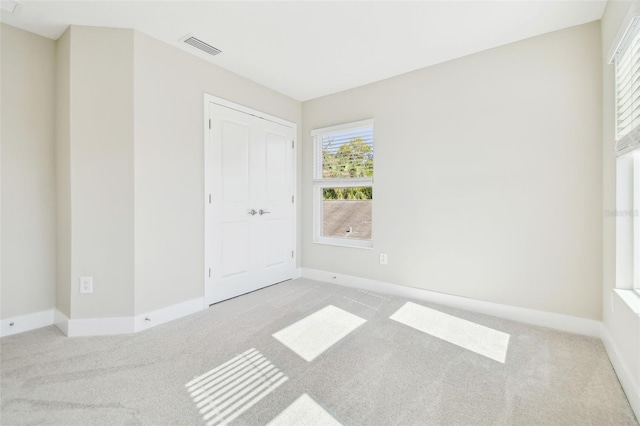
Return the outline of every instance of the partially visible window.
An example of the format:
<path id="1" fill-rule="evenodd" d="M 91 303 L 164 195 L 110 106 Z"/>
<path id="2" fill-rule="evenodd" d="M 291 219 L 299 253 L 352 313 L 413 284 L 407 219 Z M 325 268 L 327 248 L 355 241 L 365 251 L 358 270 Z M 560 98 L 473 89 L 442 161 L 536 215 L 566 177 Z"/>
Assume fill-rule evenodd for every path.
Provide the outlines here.
<path id="1" fill-rule="evenodd" d="M 633 284 L 633 288 L 640 294 L 640 150 L 633 151 L 633 179 L 632 186 L 633 190 L 632 194 L 633 200 L 633 207 L 631 213 L 633 225 L 633 247 L 632 252 Z"/>
<path id="2" fill-rule="evenodd" d="M 617 272 L 616 287 L 621 288 L 634 289 L 640 293 L 640 119 L 640 9 L 635 4 L 626 20 L 626 25 L 618 37 L 614 49 L 610 55 L 611 61 L 615 63 L 615 92 L 616 96 L 615 121 L 617 166 L 616 195 L 616 254 Z"/>
<path id="3" fill-rule="evenodd" d="M 372 247 L 372 218 L 374 159 L 374 143 L 373 120 L 365 120 L 359 122 L 319 129 L 312 131 L 314 143 L 314 242 L 366 248 Z"/>
<path id="4" fill-rule="evenodd" d="M 633 18 L 627 30 L 620 41 L 614 57 L 616 80 L 616 151 L 619 156 L 638 148 L 640 144 L 640 16 Z"/>

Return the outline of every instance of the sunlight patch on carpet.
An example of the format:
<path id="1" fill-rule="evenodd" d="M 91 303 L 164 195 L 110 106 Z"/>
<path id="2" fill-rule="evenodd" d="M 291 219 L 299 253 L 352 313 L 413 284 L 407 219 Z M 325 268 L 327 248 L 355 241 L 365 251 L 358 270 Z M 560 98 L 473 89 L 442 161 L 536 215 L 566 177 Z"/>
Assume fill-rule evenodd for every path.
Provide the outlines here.
<path id="1" fill-rule="evenodd" d="M 305 360 L 311 362 L 328 349 L 367 321 L 366 320 L 336 307 L 330 305 L 275 333 L 273 337 L 282 343 Z"/>
<path id="2" fill-rule="evenodd" d="M 289 379 L 258 351 L 252 348 L 187 383 L 185 386 L 200 412 L 207 425 L 223 425 L 231 422 Z"/>
<path id="3" fill-rule="evenodd" d="M 398 322 L 453 344 L 499 362 L 505 363 L 510 338 L 509 334 L 429 308 L 410 302 L 404 305 L 389 318 Z"/>
<path id="4" fill-rule="evenodd" d="M 306 393 L 301 396 L 284 410 L 266 426 L 341 426 L 341 424 L 322 407 L 308 395 Z"/>

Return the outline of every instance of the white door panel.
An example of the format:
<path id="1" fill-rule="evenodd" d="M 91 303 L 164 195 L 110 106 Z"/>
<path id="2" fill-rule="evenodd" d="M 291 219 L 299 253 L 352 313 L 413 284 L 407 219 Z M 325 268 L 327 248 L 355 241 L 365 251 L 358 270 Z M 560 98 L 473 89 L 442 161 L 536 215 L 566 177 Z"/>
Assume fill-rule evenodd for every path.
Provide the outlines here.
<path id="1" fill-rule="evenodd" d="M 241 274 L 248 274 L 250 270 L 250 229 L 249 222 L 230 222 L 220 224 L 220 251 L 221 255 L 220 274 L 221 279 L 227 278 Z"/>
<path id="2" fill-rule="evenodd" d="M 294 245 L 293 170 L 292 128 L 218 105 L 209 103 L 211 126 L 209 136 L 211 157 L 207 159 L 207 166 L 212 168 L 210 187 L 212 191 L 210 203 L 207 210 L 212 232 L 206 237 L 212 240 L 207 242 L 212 249 L 207 263 L 211 265 L 211 272 L 207 281 L 208 303 L 213 303 L 261 288 L 293 277 L 295 266 L 292 254 Z"/>
<path id="3" fill-rule="evenodd" d="M 290 187 L 291 183 L 291 179 L 289 167 L 290 159 L 287 155 L 287 151 L 291 149 L 290 145 L 290 141 L 285 139 L 285 135 L 267 132 L 265 148 L 266 148 L 265 163 L 266 192 L 265 197 L 267 202 L 281 202 L 285 201 L 290 197 L 291 193 Z"/>
<path id="4" fill-rule="evenodd" d="M 273 268 L 284 265 L 291 259 L 290 246 L 282 236 L 288 234 L 289 222 L 285 219 L 273 219 L 271 220 L 265 220 L 265 232 L 264 249 L 267 255 L 265 261 L 265 268 Z"/>
<path id="5" fill-rule="evenodd" d="M 237 123 L 225 120 L 221 120 L 221 139 L 217 157 L 220 174 L 219 178 L 221 187 L 220 195 L 222 199 L 221 201 L 226 203 L 233 202 L 247 202 L 249 198 L 249 168 L 250 130 L 249 123 Z"/>

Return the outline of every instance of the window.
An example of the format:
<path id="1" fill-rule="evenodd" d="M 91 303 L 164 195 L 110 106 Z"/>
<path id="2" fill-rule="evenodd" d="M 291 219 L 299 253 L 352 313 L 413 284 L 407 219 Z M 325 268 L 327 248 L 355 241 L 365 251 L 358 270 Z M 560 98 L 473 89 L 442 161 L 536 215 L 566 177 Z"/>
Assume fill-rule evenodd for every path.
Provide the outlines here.
<path id="1" fill-rule="evenodd" d="M 615 122 L 617 166 L 616 195 L 616 241 L 617 287 L 631 289 L 640 292 L 640 219 L 639 215 L 640 203 L 640 15 L 636 5 L 626 20 L 627 24 L 618 38 L 610 58 L 615 64 L 615 93 L 616 99 Z"/>
<path id="2" fill-rule="evenodd" d="M 640 292 L 640 251 L 640 218 L 639 214 L 640 204 L 640 149 L 618 157 L 616 163 L 616 209 L 612 211 L 605 211 L 605 215 L 615 221 L 616 233 L 616 288 L 621 289 L 635 289 Z"/>
<path id="3" fill-rule="evenodd" d="M 373 244 L 372 235 L 372 218 L 374 159 L 374 142 L 373 119 L 315 130 L 311 134 L 314 142 L 314 242 L 354 247 L 372 248 Z"/>
<path id="4" fill-rule="evenodd" d="M 616 152 L 620 155 L 637 149 L 640 142 L 640 17 L 634 17 L 619 45 L 614 58 L 616 71 Z"/>

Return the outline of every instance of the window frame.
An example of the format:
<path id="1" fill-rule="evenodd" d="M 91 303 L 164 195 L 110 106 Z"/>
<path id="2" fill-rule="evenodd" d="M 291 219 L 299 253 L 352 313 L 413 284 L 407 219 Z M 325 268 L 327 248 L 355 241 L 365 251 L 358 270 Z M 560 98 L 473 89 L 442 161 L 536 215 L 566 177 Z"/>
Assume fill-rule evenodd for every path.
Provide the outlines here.
<path id="1" fill-rule="evenodd" d="M 616 274 L 615 289 L 630 291 L 640 297 L 640 218 L 639 214 L 640 208 L 640 124 L 621 134 L 619 118 L 620 106 L 620 78 L 626 81 L 626 76 L 621 76 L 618 68 L 640 33 L 640 1 L 636 0 L 632 4 L 608 53 L 609 64 L 614 64 L 614 118 L 613 129 L 615 144 L 614 152 L 616 156 L 616 209 L 614 213 L 616 224 Z M 625 84 L 636 84 L 632 66 L 627 69 L 631 72 L 630 79 Z"/>
<path id="2" fill-rule="evenodd" d="M 632 177 L 632 205 L 633 209 L 630 213 L 632 218 L 633 225 L 633 235 L 631 253 L 632 251 L 632 259 L 631 266 L 633 270 L 632 289 L 633 290 L 640 295 L 640 214 L 639 216 L 640 208 L 640 150 L 634 150 L 631 155 L 633 156 Z"/>
<path id="3" fill-rule="evenodd" d="M 374 119 L 369 119 L 311 130 L 313 153 L 313 220 L 313 243 L 355 248 L 372 249 L 374 245 L 373 223 L 374 219 L 372 210 L 372 234 L 370 239 L 354 239 L 322 236 L 323 222 L 323 192 L 324 188 L 369 187 L 375 192 L 374 177 L 368 178 L 359 177 L 355 178 L 318 178 L 318 170 L 322 176 L 322 153 L 321 140 L 322 136 L 343 132 L 369 129 L 374 132 L 374 147 L 375 145 Z M 375 150 L 374 152 L 374 171 L 375 169 Z M 373 204 L 373 195 L 371 200 Z"/>
<path id="4" fill-rule="evenodd" d="M 618 157 L 616 161 L 616 209 L 606 214 L 616 220 L 616 228 L 615 232 L 616 238 L 616 272 L 615 289 L 632 291 L 640 298 L 640 150 L 634 150 Z"/>

